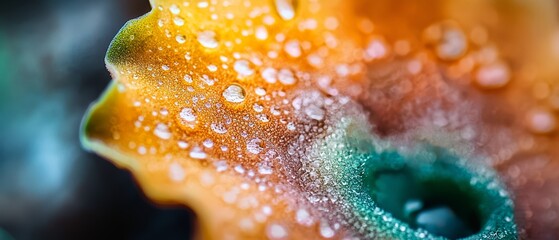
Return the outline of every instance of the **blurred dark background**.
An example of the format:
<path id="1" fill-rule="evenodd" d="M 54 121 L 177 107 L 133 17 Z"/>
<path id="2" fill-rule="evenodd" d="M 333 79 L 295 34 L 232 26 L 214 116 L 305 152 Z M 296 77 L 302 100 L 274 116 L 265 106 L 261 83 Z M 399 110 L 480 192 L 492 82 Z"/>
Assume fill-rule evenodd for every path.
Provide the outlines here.
<path id="1" fill-rule="evenodd" d="M 98 97 L 110 81 L 110 76 L 104 65 L 104 55 L 111 40 L 126 21 L 149 12 L 149 0 L 28 0 L 24 1 L 4 1 L 0 10 L 0 220 L 0 240 L 9 239 L 191 239 L 194 228 L 194 214 L 188 209 L 176 206 L 157 206 L 147 200 L 128 171 L 117 168 L 106 160 L 84 151 L 80 146 L 78 132 L 81 119 L 88 105 Z"/>

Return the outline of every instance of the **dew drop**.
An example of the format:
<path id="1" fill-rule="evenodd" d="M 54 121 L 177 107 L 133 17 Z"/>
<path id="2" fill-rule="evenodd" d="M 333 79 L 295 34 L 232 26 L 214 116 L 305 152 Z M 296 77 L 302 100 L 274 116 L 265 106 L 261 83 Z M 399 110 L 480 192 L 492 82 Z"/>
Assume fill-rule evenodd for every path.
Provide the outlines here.
<path id="1" fill-rule="evenodd" d="M 325 111 L 320 107 L 313 104 L 313 105 L 306 106 L 304 110 L 305 114 L 310 118 L 315 120 L 320 121 L 324 119 Z"/>
<path id="2" fill-rule="evenodd" d="M 262 145 L 262 141 L 260 139 L 256 138 L 255 138 L 248 141 L 246 147 L 247 147 L 247 151 L 253 154 L 259 154 L 263 149 Z"/>
<path id="3" fill-rule="evenodd" d="M 275 8 L 279 15 L 282 19 L 287 21 L 293 19 L 295 16 L 295 5 L 294 0 L 275 0 Z"/>
<path id="4" fill-rule="evenodd" d="M 266 94 L 266 90 L 264 88 L 258 87 L 256 88 L 255 89 L 255 93 L 259 96 L 265 96 Z"/>
<path id="5" fill-rule="evenodd" d="M 555 117 L 551 112 L 544 110 L 540 109 L 536 109 L 528 113 L 527 120 L 527 124 L 530 130 L 535 133 L 540 134 L 544 134 L 549 133 L 555 130 L 557 125 Z"/>
<path id="6" fill-rule="evenodd" d="M 188 122 L 194 122 L 196 120 L 196 116 L 191 108 L 183 108 L 179 114 L 180 118 L 185 121 Z"/>
<path id="7" fill-rule="evenodd" d="M 292 85 L 296 83 L 296 80 L 294 75 L 292 71 L 288 69 L 281 69 L 278 74 L 278 79 L 282 84 L 287 85 Z"/>
<path id="8" fill-rule="evenodd" d="M 261 113 L 264 109 L 265 108 L 261 105 L 257 103 L 256 102 L 253 106 L 253 110 L 256 112 Z"/>
<path id="9" fill-rule="evenodd" d="M 272 167 L 271 169 L 269 166 L 259 166 L 258 172 L 263 175 L 269 175 L 273 173 Z"/>
<path id="10" fill-rule="evenodd" d="M 272 84 L 276 82 L 277 80 L 277 70 L 273 68 L 269 67 L 268 67 L 263 70 L 262 69 L 261 75 L 263 79 L 267 82 Z"/>
<path id="11" fill-rule="evenodd" d="M 187 142 L 183 141 L 178 141 L 178 143 L 177 143 L 180 149 L 186 149 L 189 145 Z"/>
<path id="12" fill-rule="evenodd" d="M 282 239 L 287 237 L 288 235 L 288 233 L 285 227 L 279 224 L 272 224 L 268 226 L 266 230 L 267 236 L 271 239 Z"/>
<path id="13" fill-rule="evenodd" d="M 507 65 L 503 63 L 494 63 L 480 67 L 476 73 L 475 79 L 478 85 L 483 88 L 489 89 L 493 89 L 500 88 L 506 85 L 510 80 L 510 71 Z"/>
<path id="14" fill-rule="evenodd" d="M 224 134 L 228 131 L 227 130 L 223 124 L 219 123 L 212 123 L 210 126 L 213 131 L 219 134 Z"/>
<path id="15" fill-rule="evenodd" d="M 465 36 L 463 32 L 457 29 L 450 29 L 452 30 L 445 31 L 443 36 L 442 43 L 437 46 L 436 51 L 438 57 L 444 60 L 453 60 L 458 58 L 462 56 L 466 52 L 467 48 L 467 41 Z"/>
<path id="16" fill-rule="evenodd" d="M 173 19 L 173 23 L 177 26 L 183 26 L 185 22 L 183 18 L 179 17 L 176 17 Z"/>
<path id="17" fill-rule="evenodd" d="M 304 209 L 298 209 L 296 213 L 296 221 L 300 224 L 305 226 L 309 226 L 313 224 L 313 221 L 308 211 Z"/>
<path id="18" fill-rule="evenodd" d="M 308 63 L 312 66 L 318 68 L 322 67 L 324 63 L 324 60 L 317 54 L 310 54 L 312 55 L 308 55 L 307 58 Z"/>
<path id="19" fill-rule="evenodd" d="M 197 36 L 197 39 L 202 46 L 212 49 L 217 48 L 218 44 L 218 41 L 216 40 L 216 36 L 215 32 L 208 30 L 200 32 L 199 32 Z"/>
<path id="20" fill-rule="evenodd" d="M 187 83 L 192 83 L 192 77 L 190 75 L 186 74 L 183 78 Z"/>
<path id="21" fill-rule="evenodd" d="M 204 147 L 208 148 L 212 148 L 214 146 L 214 142 L 210 139 L 207 139 L 203 141 L 203 143 Z"/>
<path id="22" fill-rule="evenodd" d="M 286 42 L 284 46 L 284 49 L 287 54 L 292 57 L 296 58 L 301 56 L 302 54 L 302 53 L 299 41 L 297 40 L 291 40 L 287 42 Z"/>
<path id="23" fill-rule="evenodd" d="M 226 88 L 222 95 L 224 97 L 226 101 L 233 103 L 240 103 L 244 101 L 246 96 L 245 95 L 245 91 L 241 86 L 234 84 Z"/>
<path id="24" fill-rule="evenodd" d="M 386 56 L 388 52 L 386 44 L 381 40 L 377 39 L 370 41 L 365 51 L 365 60 L 369 61 L 373 60 L 380 59 Z"/>
<path id="25" fill-rule="evenodd" d="M 245 170 L 242 165 L 238 165 L 236 166 L 235 166 L 234 170 L 238 173 L 240 174 L 244 174 L 245 172 Z"/>
<path id="26" fill-rule="evenodd" d="M 256 117 L 261 121 L 265 123 L 269 122 L 270 121 L 267 115 L 263 114 L 258 114 Z"/>
<path id="27" fill-rule="evenodd" d="M 466 37 L 462 30 L 453 24 L 446 22 L 441 23 L 437 23 L 430 26 L 424 31 L 424 36 L 425 40 L 429 43 L 434 44 L 435 52 L 437 56 L 442 60 L 455 60 L 459 58 L 465 54 L 467 50 L 468 46 L 468 42 Z"/>
<path id="28" fill-rule="evenodd" d="M 208 156 L 207 155 L 202 149 L 203 148 L 198 147 L 195 147 L 190 150 L 189 156 L 194 159 L 204 159 Z"/>
<path id="29" fill-rule="evenodd" d="M 210 72 L 214 72 L 218 70 L 218 67 L 215 65 L 211 64 L 207 66 L 207 67 Z"/>
<path id="30" fill-rule="evenodd" d="M 330 238 L 334 237 L 335 233 L 333 229 L 329 226 L 326 224 L 321 224 L 320 229 L 320 234 L 325 238 Z"/>
<path id="31" fill-rule="evenodd" d="M 266 40 L 268 37 L 268 32 L 266 28 L 267 27 L 262 26 L 258 26 L 255 30 L 255 35 L 257 39 L 262 40 Z"/>
<path id="32" fill-rule="evenodd" d="M 227 162 L 225 161 L 218 161 L 214 163 L 215 168 L 216 166 L 216 171 L 218 172 L 222 172 L 226 170 L 227 170 L 228 166 L 227 167 Z"/>
<path id="33" fill-rule="evenodd" d="M 158 137 L 162 139 L 166 140 L 171 138 L 171 133 L 169 130 L 168 126 L 162 123 L 159 123 L 154 130 L 154 134 Z"/>
<path id="34" fill-rule="evenodd" d="M 250 67 L 250 63 L 246 60 L 237 60 L 234 64 L 233 69 L 238 73 L 239 77 L 247 77 L 253 74 L 254 72 L 254 70 Z"/>
<path id="35" fill-rule="evenodd" d="M 207 8 L 209 5 L 210 4 L 206 1 L 202 1 L 200 2 L 196 5 L 200 8 Z"/>
<path id="36" fill-rule="evenodd" d="M 169 169 L 169 175 L 170 179 L 176 182 L 180 182 L 180 181 L 184 180 L 186 174 L 182 166 L 179 164 L 175 162 L 173 163 L 171 163 Z"/>
<path id="37" fill-rule="evenodd" d="M 293 122 L 289 122 L 287 125 L 287 129 L 290 131 L 295 131 L 296 129 L 296 127 L 294 123 Z"/>
<path id="38" fill-rule="evenodd" d="M 176 15 L 180 14 L 180 8 L 176 5 L 174 4 L 170 6 L 169 9 L 172 14 Z"/>
<path id="39" fill-rule="evenodd" d="M 186 41 L 186 37 L 183 35 L 177 35 L 175 39 L 179 44 L 184 44 Z"/>
<path id="40" fill-rule="evenodd" d="M 147 151 L 146 147 L 142 146 L 139 146 L 137 150 L 139 154 L 144 155 L 148 152 Z"/>

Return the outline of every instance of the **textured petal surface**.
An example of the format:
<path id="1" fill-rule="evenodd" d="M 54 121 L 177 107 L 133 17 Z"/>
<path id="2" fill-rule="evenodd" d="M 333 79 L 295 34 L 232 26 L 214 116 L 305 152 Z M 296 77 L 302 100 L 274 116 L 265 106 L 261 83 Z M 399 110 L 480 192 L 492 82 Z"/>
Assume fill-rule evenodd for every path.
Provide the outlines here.
<path id="1" fill-rule="evenodd" d="M 557 191 L 558 145 L 556 134 L 557 80 L 556 22 L 553 1 L 536 1 L 526 4 L 509 1 L 437 1 L 427 5 L 420 1 L 294 1 L 287 0 L 265 1 L 236 0 L 224 1 L 152 1 L 153 11 L 138 19 L 130 21 L 115 38 L 105 60 L 115 80 L 88 113 L 83 126 L 83 142 L 85 146 L 132 171 L 149 197 L 160 202 L 181 203 L 193 208 L 198 215 L 202 236 L 209 239 L 269 238 L 273 239 L 358 238 L 436 238 L 427 231 L 402 221 L 382 203 L 382 181 L 384 172 L 410 170 L 405 177 L 428 183 L 430 178 L 449 179 L 452 187 L 476 194 L 481 218 L 475 238 L 510 239 L 517 235 L 513 205 L 507 189 L 511 190 L 522 235 L 538 231 L 551 237 L 559 227 L 553 219 L 540 217 L 546 211 L 558 209 Z M 546 199 L 544 208 L 534 204 L 533 198 Z"/>

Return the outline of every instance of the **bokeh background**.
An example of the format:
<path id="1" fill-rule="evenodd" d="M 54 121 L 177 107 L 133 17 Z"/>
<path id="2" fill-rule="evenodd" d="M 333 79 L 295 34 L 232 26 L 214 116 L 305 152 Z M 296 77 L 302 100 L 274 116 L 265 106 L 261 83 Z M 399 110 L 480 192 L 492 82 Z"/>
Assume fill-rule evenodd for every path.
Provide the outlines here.
<path id="1" fill-rule="evenodd" d="M 0 240 L 9 239 L 190 239 L 195 228 L 195 218 L 191 210 L 177 206 L 156 206 L 147 200 L 129 173 L 116 167 L 107 161 L 83 150 L 79 142 L 79 127 L 81 119 L 89 104 L 97 98 L 110 81 L 110 76 L 103 61 L 106 50 L 112 38 L 126 21 L 148 12 L 150 8 L 148 0 L 28 0 L 24 1 L 3 1 L 0 12 Z"/>

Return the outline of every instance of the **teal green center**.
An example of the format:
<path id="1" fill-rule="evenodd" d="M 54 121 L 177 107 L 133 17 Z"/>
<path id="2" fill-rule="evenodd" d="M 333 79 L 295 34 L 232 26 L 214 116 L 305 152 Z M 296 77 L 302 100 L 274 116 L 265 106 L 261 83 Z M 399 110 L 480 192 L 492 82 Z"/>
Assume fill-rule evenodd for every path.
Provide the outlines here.
<path id="1" fill-rule="evenodd" d="M 423 229 L 434 235 L 454 239 L 470 237 L 482 232 L 485 226 L 493 215 L 498 215 L 508 211 L 499 210 L 500 206 L 505 205 L 509 202 L 504 191 L 498 188 L 496 183 L 489 181 L 482 183 L 477 183 L 479 176 L 465 165 L 459 164 L 459 159 L 439 148 L 432 148 L 422 151 L 428 151 L 435 157 L 430 161 L 421 161 L 421 159 L 411 159 L 400 157 L 396 152 L 380 158 L 372 159 L 363 179 L 364 187 L 378 207 L 385 210 L 393 217 L 407 224 L 414 229 Z M 494 185 L 492 189 L 489 184 Z"/>
<path id="2" fill-rule="evenodd" d="M 482 162 L 472 157 L 462 157 L 447 149 L 426 144 L 418 144 L 414 147 L 408 147 L 397 150 L 388 143 L 369 135 L 361 127 L 343 119 L 341 123 L 342 127 L 323 142 L 319 148 L 319 156 L 323 161 L 323 174 L 328 175 L 335 179 L 331 187 L 335 187 L 351 210 L 344 215 L 353 226 L 358 226 L 358 232 L 366 239 L 518 239 L 514 217 L 513 202 L 497 174 L 489 167 L 483 166 Z"/>

